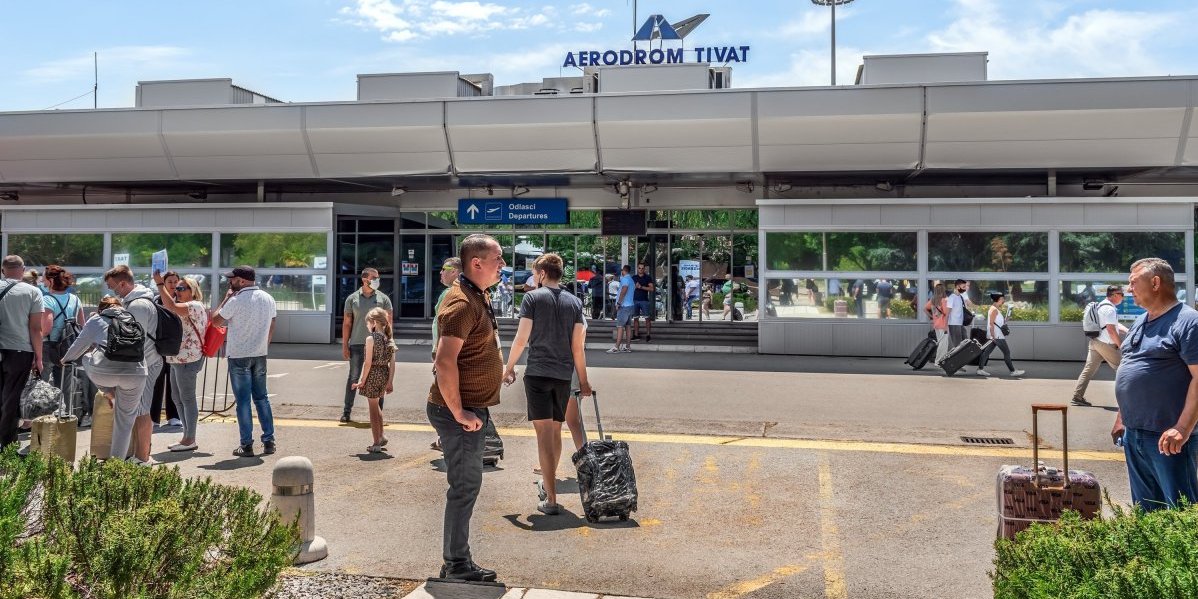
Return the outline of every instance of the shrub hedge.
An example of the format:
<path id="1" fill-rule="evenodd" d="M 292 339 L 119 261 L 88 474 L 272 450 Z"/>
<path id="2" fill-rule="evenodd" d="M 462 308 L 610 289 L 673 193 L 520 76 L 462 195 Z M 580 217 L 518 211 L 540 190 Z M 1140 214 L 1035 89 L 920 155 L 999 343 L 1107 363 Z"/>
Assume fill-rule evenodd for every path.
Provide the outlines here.
<path id="1" fill-rule="evenodd" d="M 1198 509 L 1194 504 L 1146 513 L 1141 510 L 1127 511 L 1113 505 L 1114 518 L 1102 520 L 1082 520 L 1076 512 L 1067 511 L 1058 524 L 1036 525 L 1018 534 L 1015 541 L 996 540 L 995 568 L 991 575 L 995 599 L 1106 599 L 1198 598 Z"/>
<path id="2" fill-rule="evenodd" d="M 78 471 L 56 457 L 47 459 L 35 451 L 22 460 L 11 449 L 0 456 L 0 599 L 36 597 L 51 599 L 98 598 L 257 598 L 273 586 L 280 571 L 292 562 L 298 535 L 295 524 L 282 524 L 275 510 L 263 507 L 261 496 L 250 490 L 213 484 L 209 479 L 183 479 L 176 468 L 145 468 L 114 460 L 100 463 L 89 456 L 80 461 Z"/>

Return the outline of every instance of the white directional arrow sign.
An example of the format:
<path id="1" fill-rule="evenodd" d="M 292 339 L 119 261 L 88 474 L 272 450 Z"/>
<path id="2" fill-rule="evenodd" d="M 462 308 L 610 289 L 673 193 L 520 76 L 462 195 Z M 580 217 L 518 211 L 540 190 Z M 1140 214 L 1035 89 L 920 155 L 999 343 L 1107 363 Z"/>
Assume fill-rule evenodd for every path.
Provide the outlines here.
<path id="1" fill-rule="evenodd" d="M 466 210 L 472 220 L 476 220 L 479 210 L 475 204 L 471 204 Z"/>

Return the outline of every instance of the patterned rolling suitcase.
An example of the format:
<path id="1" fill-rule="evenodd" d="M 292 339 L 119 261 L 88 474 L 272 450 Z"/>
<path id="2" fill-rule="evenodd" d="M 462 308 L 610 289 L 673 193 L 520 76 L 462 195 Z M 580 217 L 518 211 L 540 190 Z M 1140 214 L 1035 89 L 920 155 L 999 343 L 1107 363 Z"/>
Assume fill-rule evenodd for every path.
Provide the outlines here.
<path id="1" fill-rule="evenodd" d="M 1098 518 L 1101 510 L 1101 486 L 1091 472 L 1068 469 L 1068 454 L 1067 405 L 1037 404 L 1032 406 L 1033 418 L 1033 438 L 1037 441 L 1033 448 L 1033 469 L 1018 465 L 1002 465 L 997 477 L 998 537 L 1014 539 L 1017 532 L 1025 529 L 1035 522 L 1052 522 L 1058 520 L 1064 510 L 1075 510 L 1085 519 Z M 1063 469 L 1047 468 L 1038 461 L 1038 415 L 1039 411 L 1060 411 L 1062 416 L 1063 444 Z"/>
<path id="2" fill-rule="evenodd" d="M 604 435 L 598 408 L 597 395 L 592 393 L 594 402 L 599 441 L 588 441 L 583 427 L 584 446 L 572 455 L 572 460 L 577 470 L 577 478 L 583 510 L 587 521 L 593 523 L 604 517 L 617 517 L 622 521 L 627 520 L 632 512 L 638 511 L 638 493 L 635 474 L 627 443 L 623 441 L 612 441 Z M 575 393 L 575 398 L 578 403 L 580 420 L 582 416 L 581 398 Z"/>
<path id="3" fill-rule="evenodd" d="M 934 330 L 926 338 L 920 341 L 904 363 L 909 365 L 915 370 L 922 369 L 935 354 L 937 347 Z"/>

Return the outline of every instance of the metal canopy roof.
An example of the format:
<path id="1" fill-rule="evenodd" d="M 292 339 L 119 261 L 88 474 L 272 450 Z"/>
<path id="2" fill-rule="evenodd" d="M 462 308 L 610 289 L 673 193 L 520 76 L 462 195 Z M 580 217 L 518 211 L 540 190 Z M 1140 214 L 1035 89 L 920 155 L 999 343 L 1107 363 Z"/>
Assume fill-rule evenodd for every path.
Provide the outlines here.
<path id="1" fill-rule="evenodd" d="M 494 97 L 436 100 L 0 113 L 0 184 L 199 181 L 361 179 L 385 177 L 634 174 L 713 176 L 734 173 L 912 172 L 925 170 L 1092 169 L 1198 167 L 1198 125 L 1192 117 L 1198 98 L 1198 76 L 820 88 L 788 88 L 543 97 Z"/>

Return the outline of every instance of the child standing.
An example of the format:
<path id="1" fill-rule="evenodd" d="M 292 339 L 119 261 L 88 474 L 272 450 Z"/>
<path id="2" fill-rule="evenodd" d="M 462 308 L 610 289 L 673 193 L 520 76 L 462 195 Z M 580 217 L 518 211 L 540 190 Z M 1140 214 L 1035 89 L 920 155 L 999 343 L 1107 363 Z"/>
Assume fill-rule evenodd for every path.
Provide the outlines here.
<path id="1" fill-rule="evenodd" d="M 374 308 L 366 314 L 366 326 L 370 333 L 365 342 L 362 373 L 358 381 L 351 386 L 368 399 L 371 429 L 374 443 L 366 449 L 371 453 L 382 453 L 388 441 L 383 435 L 383 421 L 380 405 L 380 401 L 385 394 L 393 392 L 393 380 L 395 368 L 394 359 L 395 348 L 392 338 L 392 325 L 386 311 L 381 308 Z"/>

